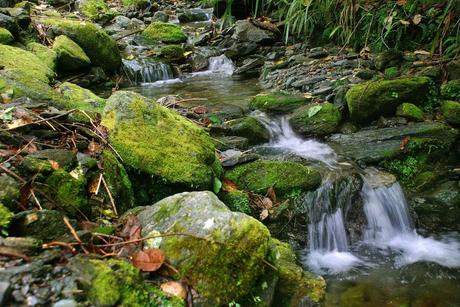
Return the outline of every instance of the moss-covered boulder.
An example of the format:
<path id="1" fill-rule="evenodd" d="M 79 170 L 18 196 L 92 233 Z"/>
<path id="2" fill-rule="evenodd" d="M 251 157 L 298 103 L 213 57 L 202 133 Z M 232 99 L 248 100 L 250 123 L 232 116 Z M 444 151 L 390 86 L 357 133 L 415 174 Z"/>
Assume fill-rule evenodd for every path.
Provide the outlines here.
<path id="1" fill-rule="evenodd" d="M 148 6 L 150 2 L 149 0 L 122 0 L 123 5 L 126 7 L 144 8 Z"/>
<path id="2" fill-rule="evenodd" d="M 89 90 L 81 87 L 75 84 L 68 82 L 63 82 L 59 87 L 59 91 L 65 99 L 63 107 L 67 109 L 75 109 L 82 110 L 86 111 L 90 113 L 102 112 L 105 105 L 106 101 Z M 81 117 L 84 121 L 84 115 L 75 112 L 74 116 Z"/>
<path id="3" fill-rule="evenodd" d="M 105 180 L 114 200 L 115 200 L 117 207 L 118 212 L 122 213 L 126 211 L 134 206 L 134 200 L 132 184 L 124 167 L 117 159 L 115 155 L 109 150 L 103 150 L 103 171 Z M 102 191 L 102 194 L 106 194 L 106 191 Z"/>
<path id="4" fill-rule="evenodd" d="M 448 101 L 443 101 L 441 105 L 441 110 L 444 117 L 447 122 L 454 125 L 460 125 L 460 103 L 455 101 L 451 101 L 447 100 Z"/>
<path id="5" fill-rule="evenodd" d="M 442 96 L 444 99 L 460 101 L 460 79 L 456 79 L 456 80 L 449 81 L 449 82 L 441 87 L 441 92 Z"/>
<path id="6" fill-rule="evenodd" d="M 270 138 L 269 131 L 265 128 L 263 124 L 253 117 L 248 116 L 246 117 L 232 120 L 225 122 L 226 129 L 225 132 L 228 135 L 243 137 L 248 139 L 249 144 L 253 145 L 268 142 Z"/>
<path id="7" fill-rule="evenodd" d="M 91 60 L 92 64 L 102 67 L 106 71 L 112 72 L 119 68 L 121 64 L 121 56 L 116 41 L 112 38 L 103 30 L 98 27 L 93 23 L 79 20 L 74 20 L 59 18 L 41 18 L 36 21 L 36 23 L 43 24 L 49 27 L 49 34 L 56 36 L 61 35 L 67 36 L 81 47 Z"/>
<path id="8" fill-rule="evenodd" d="M 392 50 L 387 50 L 382 52 L 378 54 L 374 62 L 375 66 L 377 69 L 382 71 L 389 67 L 393 67 L 398 65 L 403 59 L 403 54 L 400 50 L 390 49 Z"/>
<path id="9" fill-rule="evenodd" d="M 61 35 L 55 38 L 53 45 L 53 49 L 57 54 L 57 58 L 58 70 L 62 72 L 78 70 L 84 68 L 88 67 L 91 63 L 91 61 L 81 47 L 65 35 Z"/>
<path id="10" fill-rule="evenodd" d="M 346 97 L 351 120 L 356 123 L 364 125 L 367 124 L 381 116 L 390 116 L 394 115 L 397 107 L 402 103 L 408 102 L 418 105 L 422 105 L 429 102 L 432 82 L 428 77 L 414 77 L 393 80 L 373 81 L 356 85 L 347 92 Z"/>
<path id="11" fill-rule="evenodd" d="M 162 106 L 153 101 L 133 92 L 120 91 L 113 94 L 107 101 L 102 120 L 102 124 L 109 129 L 109 139 L 111 143 L 122 157 L 125 164 L 133 170 L 140 171 L 149 175 L 158 181 L 162 186 L 172 185 L 183 191 L 190 189 L 204 190 L 212 189 L 213 179 L 221 175 L 221 166 L 215 154 L 215 150 L 212 140 L 206 132 L 194 124 L 185 119 L 173 111 Z M 159 188 L 156 193 L 160 193 Z"/>
<path id="12" fill-rule="evenodd" d="M 73 277 L 76 278 L 78 289 L 74 289 L 79 292 L 84 305 L 99 306 L 159 306 L 176 307 L 185 306 L 183 300 L 176 298 L 169 298 L 158 288 L 156 288 L 144 282 L 141 272 L 131 264 L 123 260 L 113 259 L 106 261 L 99 259 L 90 259 L 78 256 L 71 259 L 68 266 Z"/>
<path id="13" fill-rule="evenodd" d="M 259 160 L 254 162 L 237 166 L 231 170 L 225 173 L 225 177 L 236 183 L 239 188 L 252 192 L 265 194 L 268 188 L 273 187 L 278 197 L 282 197 L 294 191 L 306 191 L 315 189 L 321 182 L 321 177 L 318 171 L 314 170 L 299 163 L 288 161 L 279 161 Z"/>
<path id="14" fill-rule="evenodd" d="M 324 296 L 326 291 L 326 282 L 322 277 L 316 276 L 309 272 L 303 270 L 299 264 L 296 255 L 288 243 L 284 243 L 275 239 L 271 239 L 270 244 L 270 252 L 268 258 L 278 270 L 279 279 L 276 288 L 274 306 L 278 306 L 283 307 L 313 305 L 319 303 Z"/>
<path id="15" fill-rule="evenodd" d="M 192 192 L 178 194 L 162 200 L 153 205 L 148 207 L 137 215 L 142 226 L 142 235 L 147 236 L 153 232 L 180 232 L 186 235 L 165 237 L 161 240 L 160 248 L 164 250 L 168 260 L 174 267 L 178 269 L 180 278 L 186 278 L 197 292 L 207 301 L 207 305 L 212 306 L 224 305 L 243 297 L 248 294 L 264 270 L 264 260 L 267 252 L 270 234 L 267 228 L 261 223 L 253 218 L 241 213 L 231 211 L 211 192 Z"/>
<path id="16" fill-rule="evenodd" d="M 68 229 L 63 220 L 65 216 L 63 213 L 57 210 L 50 210 L 45 209 L 41 210 L 35 210 L 23 211 L 15 215 L 11 221 L 10 230 L 10 234 L 16 236 L 26 236 L 45 241 L 46 242 L 54 240 L 61 236 L 68 234 Z M 71 224 L 75 225 L 74 221 L 71 221 Z"/>
<path id="17" fill-rule="evenodd" d="M 160 49 L 160 56 L 169 62 L 179 62 L 184 60 L 185 58 L 184 54 L 184 50 L 181 46 L 177 45 L 166 45 Z"/>
<path id="18" fill-rule="evenodd" d="M 154 42 L 160 42 L 173 44 L 182 43 L 186 41 L 187 37 L 182 30 L 180 26 L 174 24 L 159 22 L 152 22 L 140 35 L 145 39 Z"/>
<path id="19" fill-rule="evenodd" d="M 34 42 L 30 42 L 32 43 L 27 44 L 27 49 L 37 56 L 37 57 L 53 71 L 56 71 L 57 55 L 55 51 L 39 43 Z"/>
<path id="20" fill-rule="evenodd" d="M 335 132 L 341 121 L 341 114 L 337 107 L 330 103 L 323 103 L 321 104 L 311 104 L 300 108 L 293 112 L 292 116 L 290 119 L 290 123 L 295 131 L 305 136 L 324 136 Z"/>
<path id="21" fill-rule="evenodd" d="M 9 176 L 2 174 L 0 177 L 0 202 L 5 206 L 11 210 L 17 210 L 17 202 L 19 201 L 20 193 L 20 186 L 16 180 Z"/>
<path id="22" fill-rule="evenodd" d="M 0 202 L 0 236 L 4 236 L 8 233 L 7 231 L 14 215 L 9 209 Z"/>
<path id="23" fill-rule="evenodd" d="M 241 212 L 250 215 L 252 211 L 250 205 L 250 198 L 247 192 L 236 190 L 235 191 L 225 192 L 220 193 L 219 198 L 233 211 Z"/>
<path id="24" fill-rule="evenodd" d="M 274 113 L 286 113 L 291 111 L 308 102 L 308 100 L 304 97 L 300 95 L 292 95 L 281 93 L 269 93 L 267 94 L 260 94 L 253 97 L 249 103 L 249 107 L 253 110 L 260 110 L 265 112 Z"/>
<path id="25" fill-rule="evenodd" d="M 32 53 L 19 48 L 9 46 L 0 44 L 0 66 L 4 67 L 0 71 L 0 93 L 8 91 L 13 91 L 13 97 L 17 98 L 25 96 L 33 99 L 37 101 L 54 101 L 62 99 L 58 93 L 48 84 L 53 77 L 55 73 L 35 55 Z"/>
<path id="26" fill-rule="evenodd" d="M 415 105 L 411 103 L 404 103 L 400 105 L 399 105 L 396 111 L 396 115 L 399 116 L 406 118 L 413 121 L 423 121 L 424 117 L 424 112 L 419 108 Z"/>
<path id="27" fill-rule="evenodd" d="M 111 19 L 117 15 L 116 11 L 110 9 L 108 5 L 105 0 L 79 0 L 78 3 L 78 7 L 81 13 L 93 21 L 107 22 Z"/>
<path id="28" fill-rule="evenodd" d="M 0 44 L 11 44 L 14 40 L 14 38 L 10 31 L 7 30 L 7 29 L 0 27 Z"/>

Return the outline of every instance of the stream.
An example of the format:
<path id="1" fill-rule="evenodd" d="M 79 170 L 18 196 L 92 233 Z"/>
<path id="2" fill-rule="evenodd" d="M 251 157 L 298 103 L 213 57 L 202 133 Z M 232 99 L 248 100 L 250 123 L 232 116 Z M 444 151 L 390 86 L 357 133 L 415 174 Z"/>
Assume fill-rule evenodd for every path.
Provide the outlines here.
<path id="1" fill-rule="evenodd" d="M 313 139 L 303 139 L 292 130 L 286 117 L 273 118 L 257 111 L 251 114 L 265 125 L 270 133 L 271 139 L 269 143 L 255 147 L 256 152 L 269 159 L 288 159 L 293 156 L 322 169 L 323 183 L 316 191 L 303 199 L 309 209 L 308 241 L 309 245 L 299 252 L 303 265 L 308 269 L 325 277 L 328 285 L 325 306 L 458 306 L 460 299 L 460 237 L 457 233 L 439 234 L 428 234 L 416 229 L 411 218 L 404 192 L 399 183 L 388 179 L 388 175 L 372 168 L 362 170 L 337 153 L 328 145 Z M 174 80 L 170 68 L 156 63 L 152 64 L 125 62 L 125 70 L 134 84 L 128 89 L 156 99 L 168 95 L 178 95 L 183 99 L 200 98 L 204 100 L 190 102 L 196 106 L 205 104 L 211 112 L 217 112 L 221 109 L 248 111 L 248 98 L 262 91 L 255 80 L 237 80 L 232 78 L 233 66 L 230 60 L 222 56 L 210 59 L 209 69 L 204 72 L 189 74 Z M 351 199 L 347 199 L 347 193 L 337 194 L 343 206 L 333 206 L 330 195 L 335 193 L 333 182 L 344 169 L 354 168 L 364 180 L 361 192 L 365 222 L 362 239 L 353 241 L 347 236 L 345 213 L 353 203 Z"/>

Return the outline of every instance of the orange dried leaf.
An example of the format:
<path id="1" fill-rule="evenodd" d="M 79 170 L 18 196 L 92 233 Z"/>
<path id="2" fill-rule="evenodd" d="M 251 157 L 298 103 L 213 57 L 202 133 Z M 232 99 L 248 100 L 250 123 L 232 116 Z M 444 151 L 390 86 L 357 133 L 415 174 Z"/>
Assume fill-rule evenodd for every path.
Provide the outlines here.
<path id="1" fill-rule="evenodd" d="M 406 5 L 407 1 L 408 0 L 397 0 L 396 3 L 398 6 L 402 6 Z"/>
<path id="2" fill-rule="evenodd" d="M 276 194 L 274 189 L 272 188 L 274 187 L 270 187 L 267 191 L 267 195 L 272 202 L 272 203 L 276 203 L 277 202 L 276 198 Z"/>
<path id="3" fill-rule="evenodd" d="M 163 251 L 159 249 L 147 249 L 147 250 L 137 252 L 137 253 L 133 254 L 131 258 L 133 265 L 143 271 L 148 272 L 152 272 L 156 271 L 161 267 L 165 260 L 165 255 Z"/>
<path id="4" fill-rule="evenodd" d="M 198 106 L 191 109 L 195 114 L 203 114 L 208 113 L 208 108 L 204 106 Z"/>
<path id="5" fill-rule="evenodd" d="M 238 190 L 238 188 L 236 184 L 231 180 L 227 178 L 224 178 L 222 181 L 222 190 L 228 192 L 230 192 Z"/>
<path id="6" fill-rule="evenodd" d="M 174 281 L 169 281 L 164 283 L 160 285 L 160 287 L 164 293 L 165 293 L 170 296 L 176 296 L 185 299 L 187 295 L 187 292 L 185 288 L 182 283 Z"/>
<path id="7" fill-rule="evenodd" d="M 408 136 L 404 138 L 400 145 L 400 150 L 404 150 L 407 145 L 410 141 L 410 137 Z"/>
<path id="8" fill-rule="evenodd" d="M 263 209 L 261 213 L 260 214 L 259 218 L 262 222 L 264 220 L 268 217 L 269 213 L 267 209 Z"/>
<path id="9" fill-rule="evenodd" d="M 58 162 L 54 160 L 48 160 L 51 166 L 54 170 L 58 170 L 60 167 Z"/>

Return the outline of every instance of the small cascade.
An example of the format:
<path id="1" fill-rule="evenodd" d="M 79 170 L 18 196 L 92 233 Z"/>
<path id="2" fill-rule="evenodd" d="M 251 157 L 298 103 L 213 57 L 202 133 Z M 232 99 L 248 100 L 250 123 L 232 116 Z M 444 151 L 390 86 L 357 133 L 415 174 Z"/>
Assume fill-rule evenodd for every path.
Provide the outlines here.
<path id="1" fill-rule="evenodd" d="M 280 118 L 270 118 L 265 113 L 258 111 L 252 113 L 252 115 L 262 123 L 270 133 L 270 142 L 262 147 L 280 149 L 293 153 L 305 159 L 323 162 L 323 163 L 332 168 L 337 164 L 337 156 L 333 149 L 326 144 L 318 142 L 318 141 L 311 139 L 306 140 L 294 132 L 288 121 L 287 117 L 284 116 Z"/>
<path id="2" fill-rule="evenodd" d="M 305 257 L 303 257 L 303 261 L 314 271 L 320 274 L 334 274 L 347 271 L 363 262 L 361 260 L 349 252 L 348 240 L 345 227 L 343 208 L 338 206 L 337 202 L 344 203 L 343 199 L 339 199 L 335 196 L 350 197 L 351 193 L 345 193 L 337 191 L 332 181 L 326 180 L 314 193 L 310 193 L 304 200 L 307 204 L 309 208 L 309 217 L 310 223 L 308 227 L 309 247 Z M 339 195 L 334 195 L 338 192 Z"/>
<path id="3" fill-rule="evenodd" d="M 164 80 L 168 80 L 173 78 L 173 73 L 171 67 L 167 64 L 151 60 L 145 59 L 141 59 L 127 60 L 123 59 L 123 64 L 122 68 L 126 75 L 129 79 L 132 84 L 152 83 L 157 81 Z"/>
<path id="4" fill-rule="evenodd" d="M 233 62 L 224 55 L 223 55 L 218 56 L 209 58 L 208 72 L 209 71 L 215 73 L 222 73 L 220 74 L 231 76 L 233 73 L 235 69 Z"/>
<path id="5" fill-rule="evenodd" d="M 448 267 L 460 267 L 460 243 L 453 239 L 445 236 L 440 238 L 424 237 L 417 233 L 412 223 L 403 191 L 398 182 L 385 185 L 373 186 L 371 182 L 374 178 L 369 178 L 369 174 L 364 176 L 364 183 L 362 191 L 362 195 L 364 202 L 364 208 L 367 224 L 364 237 L 366 243 L 374 245 L 381 249 L 389 249 L 393 251 L 397 254 L 395 261 L 396 266 L 401 266 L 421 261 L 432 262 Z M 378 176 L 374 170 L 372 176 Z"/>

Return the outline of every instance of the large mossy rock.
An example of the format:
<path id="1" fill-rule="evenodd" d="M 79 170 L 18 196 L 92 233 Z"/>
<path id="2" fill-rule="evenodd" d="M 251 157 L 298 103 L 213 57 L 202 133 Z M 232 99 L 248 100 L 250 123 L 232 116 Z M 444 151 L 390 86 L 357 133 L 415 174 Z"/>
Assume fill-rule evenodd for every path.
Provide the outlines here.
<path id="1" fill-rule="evenodd" d="M 102 112 L 106 102 L 105 99 L 98 96 L 91 91 L 69 82 L 64 82 L 59 86 L 59 90 L 62 95 L 65 99 L 65 103 L 63 106 L 67 109 L 74 109 L 83 110 L 91 113 Z M 76 113 L 75 115 L 79 117 L 83 117 L 84 115 Z"/>
<path id="2" fill-rule="evenodd" d="M 116 14 L 115 10 L 110 9 L 108 5 L 105 0 L 78 0 L 78 8 L 83 15 L 87 17 L 93 21 L 97 21 L 106 22 L 113 18 Z"/>
<path id="3" fill-rule="evenodd" d="M 120 91 L 113 94 L 107 101 L 102 120 L 102 124 L 109 129 L 109 140 L 131 170 L 139 171 L 152 177 L 162 186 L 174 186 L 183 191 L 192 189 L 199 190 L 212 189 L 214 178 L 219 177 L 222 171 L 221 165 L 215 154 L 215 150 L 212 140 L 206 132 L 173 111 L 166 108 L 153 101 L 133 92 Z M 161 191 L 157 189 L 156 194 L 161 197 Z"/>
<path id="4" fill-rule="evenodd" d="M 397 107 L 402 103 L 412 103 L 416 105 L 422 105 L 426 104 L 430 101 L 430 97 L 432 85 L 431 80 L 427 77 L 413 77 L 393 80 L 373 81 L 356 85 L 347 92 L 346 97 L 351 120 L 356 123 L 363 125 L 367 124 L 381 116 L 390 116 L 394 115 Z"/>
<path id="5" fill-rule="evenodd" d="M 460 125 L 460 103 L 455 101 L 451 101 L 447 100 L 448 101 L 443 101 L 441 105 L 441 110 L 444 117 L 446 121 L 447 122 L 453 125 Z"/>
<path id="6" fill-rule="evenodd" d="M 113 259 L 106 261 L 99 259 L 90 259 L 78 256 L 72 258 L 68 265 L 72 276 L 77 282 L 75 283 L 79 288 L 74 290 L 79 292 L 84 305 L 93 306 L 160 306 L 177 307 L 184 306 L 183 301 L 177 297 L 173 298 L 168 298 L 161 290 L 150 285 L 145 282 L 139 270 L 129 263 L 123 260 Z"/>
<path id="7" fill-rule="evenodd" d="M 140 35 L 145 39 L 154 42 L 172 43 L 173 44 L 182 43 L 186 41 L 187 37 L 180 27 L 180 26 L 174 24 L 159 22 L 152 22 Z"/>
<path id="8" fill-rule="evenodd" d="M 423 121 L 424 116 L 424 112 L 419 108 L 415 105 L 410 103 L 404 103 L 399 106 L 398 107 L 396 111 L 396 115 L 402 117 L 415 121 Z"/>
<path id="9" fill-rule="evenodd" d="M 14 38 L 10 31 L 7 30 L 7 29 L 0 27 L 0 44 L 11 44 L 14 40 Z"/>
<path id="10" fill-rule="evenodd" d="M 12 90 L 14 99 L 25 96 L 38 101 L 58 101 L 63 98 L 49 85 L 50 80 L 54 77 L 54 72 L 34 54 L 19 48 L 3 45 L 0 44 L 0 66 L 4 67 L 0 71 L 0 93 Z"/>
<path id="11" fill-rule="evenodd" d="M 57 54 L 57 58 L 58 70 L 62 72 L 78 70 L 84 68 L 88 67 L 91 63 L 91 61 L 81 47 L 65 35 L 61 35 L 56 37 L 53 45 L 53 49 Z"/>
<path id="12" fill-rule="evenodd" d="M 49 210 L 45 209 L 43 210 L 33 210 L 23 211 L 15 215 L 11 221 L 10 230 L 10 234 L 16 236 L 26 236 L 45 241 L 46 242 L 54 240 L 68 233 L 68 229 L 63 220 L 65 216 L 63 213 L 57 210 Z M 70 223 L 75 225 L 74 220 Z"/>
<path id="13" fill-rule="evenodd" d="M 165 232 L 179 232 L 186 235 L 163 237 L 159 247 L 164 250 L 168 260 L 179 272 L 179 277 L 186 278 L 197 292 L 207 301 L 209 306 L 223 305 L 241 298 L 250 293 L 258 278 L 264 271 L 264 260 L 268 251 L 270 234 L 267 228 L 261 223 L 253 218 L 241 213 L 232 212 L 211 192 L 201 192 L 181 193 L 162 200 L 146 208 L 137 215 L 142 226 L 142 235 L 147 236 L 152 233 Z"/>
<path id="14" fill-rule="evenodd" d="M 279 113 L 286 113 L 291 111 L 299 107 L 309 101 L 304 97 L 300 95 L 290 95 L 282 93 L 270 93 L 268 94 L 260 94 L 253 97 L 249 103 L 249 107 L 253 110 L 260 110 L 266 112 L 278 114 Z"/>
<path id="15" fill-rule="evenodd" d="M 382 160 L 394 158 L 402 153 L 401 144 L 405 138 L 416 139 L 418 143 L 422 144 L 424 143 L 433 145 L 433 150 L 445 150 L 450 148 L 458 135 L 458 131 L 444 124 L 436 122 L 421 122 L 406 126 L 375 129 L 363 130 L 355 133 L 347 134 L 335 134 L 330 137 L 331 145 L 340 145 L 337 149 L 343 153 L 344 155 L 353 159 L 365 162 L 378 162 Z"/>
<path id="16" fill-rule="evenodd" d="M 330 103 L 324 103 L 322 104 L 312 104 L 300 108 L 293 112 L 292 116 L 290 119 L 290 123 L 295 131 L 305 136 L 325 136 L 335 132 L 341 121 L 341 114 L 337 107 Z"/>
<path id="17" fill-rule="evenodd" d="M 42 18 L 35 23 L 41 23 L 50 28 L 49 31 L 53 36 L 64 35 L 70 38 L 82 48 L 91 60 L 92 64 L 102 67 L 106 71 L 112 72 L 119 68 L 121 64 L 121 56 L 116 41 L 112 38 L 103 30 L 98 27 L 93 23 L 84 21 L 59 18 Z"/>
<path id="18" fill-rule="evenodd" d="M 225 173 L 225 177 L 236 183 L 239 188 L 249 191 L 257 193 L 265 194 L 268 188 L 273 187 L 277 195 L 281 197 L 286 196 L 291 192 L 306 191 L 315 189 L 321 182 L 321 177 L 318 171 L 314 170 L 299 163 L 288 161 L 281 161 L 260 160 L 253 162 L 237 166 Z"/>
<path id="19" fill-rule="evenodd" d="M 30 42 L 32 43 L 27 44 L 27 49 L 37 56 L 37 57 L 53 71 L 56 71 L 57 55 L 55 51 L 39 43 L 34 42 Z"/>
<path id="20" fill-rule="evenodd" d="M 460 79 L 456 79 L 456 80 L 449 81 L 449 82 L 441 87 L 441 93 L 443 98 L 446 99 L 460 101 Z"/>
<path id="21" fill-rule="evenodd" d="M 273 306 L 287 307 L 296 306 L 310 306 L 320 302 L 324 296 L 326 291 L 326 282 L 322 277 L 313 275 L 312 273 L 305 271 L 298 264 L 297 256 L 289 245 L 273 238 L 270 242 L 270 250 L 269 259 L 277 269 L 279 278 L 275 294 L 275 298 Z"/>

